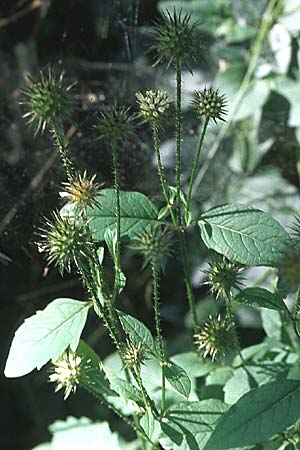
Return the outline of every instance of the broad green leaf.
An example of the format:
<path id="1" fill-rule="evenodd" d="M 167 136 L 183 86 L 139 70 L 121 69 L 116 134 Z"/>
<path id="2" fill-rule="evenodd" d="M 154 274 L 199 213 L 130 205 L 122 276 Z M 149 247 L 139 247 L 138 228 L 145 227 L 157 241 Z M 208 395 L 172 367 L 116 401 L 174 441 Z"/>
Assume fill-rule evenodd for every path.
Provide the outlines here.
<path id="1" fill-rule="evenodd" d="M 247 288 L 240 291 L 238 295 L 233 299 L 236 301 L 248 305 L 248 306 L 259 307 L 282 311 L 286 311 L 286 307 L 281 296 L 277 293 L 273 293 L 265 289 L 258 287 L 254 287 L 252 288 Z"/>
<path id="2" fill-rule="evenodd" d="M 290 108 L 288 124 L 291 127 L 300 127 L 300 100 L 299 81 L 286 76 L 281 77 L 276 77 L 275 81 L 274 90 L 283 96 L 287 98 L 290 103 Z M 297 14 L 300 16 L 300 13 Z"/>
<path id="3" fill-rule="evenodd" d="M 122 397 L 125 402 L 129 406 L 133 406 L 130 405 L 130 401 L 138 405 L 143 406 L 144 404 L 142 393 L 132 384 L 118 377 L 113 374 L 106 371 L 107 378 L 109 379 L 110 385 L 113 390 L 118 393 L 120 397 Z M 135 406 L 135 410 L 137 409 Z"/>
<path id="4" fill-rule="evenodd" d="M 58 420 L 48 427 L 52 435 L 52 443 L 44 444 L 49 446 L 41 447 L 37 447 L 37 449 L 62 450 L 66 450 L 70 449 L 75 450 L 81 450 L 85 449 L 94 450 L 99 450 L 99 441 L 101 444 L 101 448 L 112 450 L 121 450 L 117 434 L 112 432 L 109 427 L 108 423 L 104 422 L 93 422 L 84 416 L 78 419 L 73 417 L 67 417 L 65 421 Z"/>
<path id="5" fill-rule="evenodd" d="M 195 352 L 186 352 L 171 356 L 170 360 L 184 369 L 188 374 L 194 378 L 205 376 L 207 374 L 215 368 L 215 366 L 213 362 L 209 360 L 205 360 L 199 355 Z"/>
<path id="6" fill-rule="evenodd" d="M 234 374 L 227 382 L 224 387 L 225 398 L 224 399 L 226 403 L 231 404 L 235 403 L 245 394 L 252 389 L 280 378 L 284 376 L 288 371 L 290 366 L 284 363 L 280 363 L 272 361 L 264 361 L 257 364 L 252 364 L 246 365 L 237 369 Z"/>
<path id="7" fill-rule="evenodd" d="M 206 246 L 225 256 L 229 259 L 248 265 L 260 265 L 271 266 L 275 265 L 287 244 L 289 236 L 280 224 L 267 213 L 244 205 L 226 205 L 213 208 L 203 214 L 198 222 L 200 229 L 201 236 Z"/>
<path id="8" fill-rule="evenodd" d="M 168 362 L 165 367 L 165 375 L 171 386 L 178 392 L 187 398 L 188 398 L 191 390 L 191 382 L 187 374 L 183 368 L 172 362 Z"/>
<path id="9" fill-rule="evenodd" d="M 160 423 L 154 417 L 150 409 L 148 407 L 145 413 L 140 420 L 140 424 L 146 434 L 153 443 L 157 442 L 161 431 Z"/>
<path id="10" fill-rule="evenodd" d="M 225 411 L 227 410 L 227 406 L 218 400 L 212 399 L 198 402 L 186 402 L 177 404 L 170 407 L 166 412 L 161 424 L 161 428 L 168 437 L 160 439 L 160 443 L 164 449 L 181 450 L 200 450 L 204 449 L 205 445 L 209 438 L 217 422 Z"/>
<path id="11" fill-rule="evenodd" d="M 74 352 L 77 348 L 83 328 L 86 322 L 88 310 L 92 303 L 65 298 L 60 298 L 51 302 L 45 309 L 26 319 L 16 332 L 11 345 L 4 373 L 6 377 L 18 377 L 26 374 L 37 368 L 38 370 L 50 360 L 57 360 L 65 350 L 70 346 Z"/>
<path id="12" fill-rule="evenodd" d="M 220 420 L 205 447 L 205 450 L 223 450 L 257 444 L 265 441 L 276 434 L 285 431 L 288 427 L 296 422 L 300 417 L 300 410 L 299 406 L 300 398 L 300 385 L 299 381 L 283 381 L 269 383 L 252 390 L 246 394 L 234 405 L 228 410 Z"/>
<path id="13" fill-rule="evenodd" d="M 206 377 L 205 384 L 208 385 L 222 385 L 222 386 L 232 377 L 233 373 L 233 369 L 230 367 L 220 367 L 210 372 L 210 374 Z"/>
<path id="14" fill-rule="evenodd" d="M 158 211 L 154 204 L 143 194 L 138 192 L 132 192 L 120 191 L 121 220 L 121 236 L 131 239 L 137 235 L 162 223 L 158 219 Z M 93 207 L 89 207 L 87 211 L 88 218 L 90 219 L 90 227 L 96 240 L 103 241 L 108 230 L 112 230 L 116 227 L 115 204 L 115 193 L 113 189 L 102 189 L 97 199 L 98 205 Z"/>
<path id="15" fill-rule="evenodd" d="M 272 310 L 266 309 L 262 309 L 260 313 L 261 315 L 262 322 L 263 328 L 266 334 L 269 338 L 273 338 L 278 340 L 279 342 L 281 338 L 281 331 L 282 323 L 280 313 L 279 311 Z"/>
<path id="16" fill-rule="evenodd" d="M 150 352 L 151 354 L 156 355 L 157 351 L 155 345 L 154 340 L 149 330 L 142 322 L 135 318 L 120 311 L 118 311 L 121 323 L 126 333 L 129 337 L 132 343 L 137 345 L 142 343 L 146 351 Z"/>

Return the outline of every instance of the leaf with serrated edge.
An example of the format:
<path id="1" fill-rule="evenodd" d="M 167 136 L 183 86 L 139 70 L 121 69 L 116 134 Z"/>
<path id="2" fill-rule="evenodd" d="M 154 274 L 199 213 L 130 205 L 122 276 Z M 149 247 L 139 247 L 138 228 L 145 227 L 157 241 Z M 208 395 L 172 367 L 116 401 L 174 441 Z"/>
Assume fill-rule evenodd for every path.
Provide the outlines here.
<path id="1" fill-rule="evenodd" d="M 282 311 L 286 311 L 287 309 L 283 301 L 283 299 L 279 294 L 270 292 L 266 289 L 258 287 L 252 287 L 241 290 L 234 299 L 236 301 L 248 305 L 248 306 L 265 308 Z"/>
<path id="2" fill-rule="evenodd" d="M 165 374 L 166 378 L 172 387 L 178 392 L 187 398 L 188 398 L 191 390 L 191 382 L 187 374 L 183 368 L 172 362 L 168 362 L 165 367 Z"/>
<path id="3" fill-rule="evenodd" d="M 92 303 L 65 298 L 60 298 L 51 302 L 45 309 L 26 319 L 16 332 L 11 345 L 4 373 L 6 377 L 17 377 L 25 375 L 37 368 L 38 370 L 50 360 L 57 360 L 69 345 L 74 352 L 79 342 L 81 333 L 86 322 L 88 310 Z"/>
<path id="4" fill-rule="evenodd" d="M 252 390 L 239 399 L 239 401 L 230 408 L 219 421 L 212 435 L 206 445 L 204 450 L 223 450 L 262 443 L 276 434 L 285 431 L 288 427 L 296 422 L 300 417 L 300 385 L 299 381 L 284 381 L 269 383 Z"/>
<path id="5" fill-rule="evenodd" d="M 289 236 L 281 225 L 269 214 L 257 209 L 244 205 L 223 205 L 225 206 L 216 207 L 204 213 L 198 222 L 202 239 L 206 246 L 225 256 L 229 259 L 235 261 L 248 265 L 257 265 L 274 266 L 282 254 L 289 240 Z"/>
<path id="6" fill-rule="evenodd" d="M 128 314 L 123 313 L 122 311 L 118 311 L 121 323 L 126 333 L 129 337 L 132 343 L 137 345 L 139 344 L 143 344 L 145 350 L 149 352 L 154 355 L 157 355 L 157 352 L 152 335 L 148 328 L 140 321 L 132 316 Z"/>

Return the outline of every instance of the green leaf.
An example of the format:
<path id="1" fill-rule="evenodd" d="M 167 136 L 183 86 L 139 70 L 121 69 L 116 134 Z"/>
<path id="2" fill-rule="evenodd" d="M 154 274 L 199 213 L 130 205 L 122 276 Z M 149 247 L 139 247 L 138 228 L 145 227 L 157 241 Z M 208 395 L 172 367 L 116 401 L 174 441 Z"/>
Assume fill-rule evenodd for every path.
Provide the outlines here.
<path id="1" fill-rule="evenodd" d="M 213 433 L 205 447 L 205 450 L 223 450 L 257 444 L 265 441 L 276 434 L 285 431 L 288 427 L 296 422 L 300 417 L 300 410 L 299 406 L 300 398 L 300 385 L 299 381 L 281 381 L 267 384 L 254 389 L 246 394 L 234 405 L 225 413 L 218 423 Z"/>
<path id="2" fill-rule="evenodd" d="M 188 398 L 191 390 L 191 382 L 184 369 L 176 364 L 172 362 L 168 362 L 165 367 L 165 375 L 171 386 L 178 392 L 187 398 Z"/>
<path id="3" fill-rule="evenodd" d="M 107 377 L 109 381 L 111 388 L 112 389 L 119 394 L 119 396 L 123 398 L 127 406 L 131 406 L 130 401 L 140 406 L 144 406 L 144 403 L 142 393 L 135 386 L 124 380 L 116 376 L 111 372 L 105 371 Z M 135 406 L 134 408 L 136 411 L 137 409 Z"/>
<path id="4" fill-rule="evenodd" d="M 171 361 L 180 366 L 188 373 L 194 378 L 201 377 L 207 374 L 213 370 L 215 366 L 213 362 L 209 360 L 204 360 L 201 356 L 194 352 L 186 352 L 175 355 L 170 358 Z"/>
<path id="5" fill-rule="evenodd" d="M 154 204 L 143 194 L 138 192 L 132 192 L 120 191 L 121 222 L 121 237 L 126 237 L 130 239 L 134 238 L 135 236 L 162 223 L 157 219 L 158 215 L 158 211 Z M 97 206 L 89 207 L 87 211 L 87 215 L 90 220 L 90 227 L 96 240 L 103 241 L 108 230 L 112 230 L 116 227 L 115 204 L 115 193 L 113 189 L 102 189 L 97 199 Z"/>
<path id="6" fill-rule="evenodd" d="M 279 311 L 264 309 L 262 309 L 260 313 L 261 313 L 262 322 L 263 328 L 269 338 L 273 338 L 279 341 L 280 341 L 281 337 L 281 331 L 282 323 L 280 313 Z"/>
<path id="7" fill-rule="evenodd" d="M 145 413 L 140 420 L 140 424 L 146 434 L 153 443 L 157 442 L 160 434 L 161 429 L 160 424 L 154 417 L 150 409 L 148 407 Z"/>
<path id="8" fill-rule="evenodd" d="M 265 289 L 258 287 L 254 287 L 252 288 L 247 288 L 239 292 L 239 293 L 234 299 L 235 301 L 254 307 L 261 307 L 276 310 L 282 311 L 286 311 L 286 307 L 281 296 L 277 293 L 273 293 Z"/>
<path id="9" fill-rule="evenodd" d="M 200 229 L 201 236 L 206 246 L 225 256 L 229 259 L 248 265 L 260 265 L 271 266 L 275 265 L 287 244 L 289 236 L 280 224 L 267 213 L 244 205 L 226 205 L 213 208 L 203 214 L 198 222 Z"/>
<path id="10" fill-rule="evenodd" d="M 26 319 L 16 332 L 12 342 L 4 373 L 6 377 L 18 377 L 26 374 L 37 368 L 38 370 L 50 360 L 57 360 L 69 345 L 74 352 L 77 348 L 81 334 L 87 318 L 87 312 L 92 303 L 65 298 L 60 298 L 53 301 L 42 311 L 37 311 L 36 314 Z"/>
<path id="11" fill-rule="evenodd" d="M 151 333 L 147 327 L 143 323 L 137 319 L 129 315 L 122 312 L 123 311 L 118 311 L 121 323 L 126 333 L 129 336 L 132 343 L 137 345 L 142 343 L 146 351 L 154 355 L 157 355 L 157 351 L 155 345 L 153 337 Z"/>
<path id="12" fill-rule="evenodd" d="M 218 420 L 226 410 L 227 406 L 218 400 L 212 399 L 198 402 L 184 402 L 172 406 L 167 410 L 161 424 L 161 428 L 167 436 L 167 438 L 161 438 L 160 443 L 164 449 L 181 450 L 200 450 L 204 449 L 205 445 L 209 438 Z"/>

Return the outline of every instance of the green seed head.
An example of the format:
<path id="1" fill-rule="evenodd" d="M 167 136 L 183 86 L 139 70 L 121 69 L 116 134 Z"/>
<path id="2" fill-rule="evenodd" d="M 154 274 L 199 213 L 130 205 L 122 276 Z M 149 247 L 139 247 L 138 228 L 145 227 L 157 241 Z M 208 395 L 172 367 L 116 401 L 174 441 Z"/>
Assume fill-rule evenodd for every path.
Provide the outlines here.
<path id="1" fill-rule="evenodd" d="M 212 88 L 208 89 L 205 88 L 203 91 L 195 91 L 195 98 L 193 101 L 193 105 L 199 116 L 205 116 L 212 119 L 216 122 L 217 119 L 225 121 L 224 116 L 226 113 L 225 107 L 227 102 L 224 96 L 219 94 L 219 90 L 213 90 Z"/>
<path id="2" fill-rule="evenodd" d="M 73 182 L 67 183 L 63 183 L 64 191 L 60 193 L 61 197 L 67 198 L 71 202 L 75 204 L 80 210 L 84 210 L 88 206 L 93 206 L 98 204 L 96 198 L 100 189 L 101 185 L 95 181 L 96 174 L 91 177 L 88 177 L 86 171 L 82 175 L 78 173 L 76 177 Z"/>
<path id="3" fill-rule="evenodd" d="M 111 142 L 124 141 L 128 141 L 132 135 L 135 127 L 133 122 L 135 118 L 134 116 L 130 114 L 130 109 L 123 106 L 117 107 L 119 106 L 115 105 L 113 107 L 105 111 L 101 111 L 98 115 L 95 122 L 94 126 L 97 135 L 97 139 L 103 139 Z"/>
<path id="4" fill-rule="evenodd" d="M 172 239 L 173 235 L 170 231 L 164 228 L 155 228 L 148 232 L 144 232 L 139 235 L 132 243 L 130 247 L 135 251 L 141 254 L 144 258 L 145 264 L 152 263 L 160 263 L 164 257 L 168 256 L 172 254 Z"/>
<path id="5" fill-rule="evenodd" d="M 153 123 L 158 123 L 161 118 L 165 115 L 170 106 L 170 102 L 168 94 L 166 91 L 156 90 L 149 90 L 144 93 L 140 92 L 136 93 L 137 102 L 139 106 L 141 115 L 144 119 Z"/>
<path id="6" fill-rule="evenodd" d="M 163 14 L 163 22 L 155 27 L 154 35 L 155 43 L 153 47 L 155 49 L 157 56 L 157 60 L 156 64 L 163 63 L 167 65 L 167 68 L 179 62 L 187 66 L 191 72 L 191 63 L 196 61 L 199 57 L 203 40 L 203 36 L 200 30 L 198 23 L 191 23 L 191 16 L 188 14 L 182 15 L 182 12 L 177 13 L 175 8 L 172 14 L 168 10 L 166 14 Z"/>
<path id="7" fill-rule="evenodd" d="M 67 85 L 64 79 L 64 74 L 62 73 L 59 77 L 55 77 L 49 68 L 48 74 L 45 75 L 41 72 L 39 81 L 35 82 L 30 80 L 31 84 L 23 91 L 26 99 L 22 104 L 26 105 L 27 111 L 23 117 L 27 118 L 27 123 L 32 125 L 36 128 L 35 135 L 40 131 L 44 132 L 47 127 L 52 127 L 63 122 L 69 118 L 72 108 L 72 99 L 70 95 L 70 91 L 73 85 Z"/>
<path id="8" fill-rule="evenodd" d="M 210 356 L 214 360 L 218 357 L 224 357 L 231 350 L 236 350 L 238 347 L 238 341 L 234 324 L 229 318 L 223 318 L 219 315 L 215 318 L 210 316 L 208 321 L 203 325 L 202 330 L 194 335 L 196 348 L 202 353 L 204 357 Z"/>
<path id="9" fill-rule="evenodd" d="M 207 276 L 207 281 L 203 283 L 209 285 L 211 292 L 216 296 L 217 300 L 219 297 L 226 298 L 231 297 L 233 289 L 238 288 L 242 285 L 243 278 L 241 272 L 242 268 L 238 264 L 231 262 L 224 257 L 219 255 L 215 255 L 209 263 L 209 270 L 203 271 Z"/>
<path id="10" fill-rule="evenodd" d="M 48 262 L 57 266 L 61 274 L 63 274 L 64 270 L 70 272 L 72 263 L 77 264 L 78 258 L 83 257 L 87 257 L 92 246 L 93 245 L 87 223 L 83 220 L 76 220 L 70 217 L 63 217 L 57 212 L 53 214 L 53 220 L 51 221 L 47 220 L 45 228 L 41 230 L 42 232 L 42 242 L 38 243 L 39 250 L 46 253 L 48 258 Z"/>

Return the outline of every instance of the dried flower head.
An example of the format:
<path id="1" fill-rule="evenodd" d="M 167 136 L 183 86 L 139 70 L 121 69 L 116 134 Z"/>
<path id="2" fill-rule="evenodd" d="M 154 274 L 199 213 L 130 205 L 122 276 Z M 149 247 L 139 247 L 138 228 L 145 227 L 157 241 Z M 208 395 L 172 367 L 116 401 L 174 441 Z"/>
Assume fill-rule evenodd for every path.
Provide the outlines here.
<path id="1" fill-rule="evenodd" d="M 122 356 L 123 362 L 125 367 L 139 369 L 142 364 L 147 360 L 147 356 L 142 342 L 137 343 L 133 343 L 129 340 L 127 340 L 125 345 L 123 347 L 122 352 Z"/>
<path id="2" fill-rule="evenodd" d="M 242 267 L 236 263 L 232 262 L 228 260 L 223 256 L 216 254 L 209 263 L 209 270 L 203 271 L 207 276 L 207 280 L 204 284 L 209 285 L 211 292 L 215 295 L 217 299 L 220 297 L 227 298 L 232 295 L 232 290 L 237 289 L 242 285 L 243 279 L 241 272 L 242 271 Z"/>
<path id="3" fill-rule="evenodd" d="M 157 60 L 156 64 L 165 63 L 168 67 L 179 62 L 186 65 L 191 72 L 191 62 L 195 62 L 199 58 L 201 47 L 203 40 L 203 35 L 200 30 L 199 23 L 197 22 L 191 22 L 191 17 L 188 13 L 183 15 L 181 11 L 178 14 L 174 8 L 173 13 L 167 11 L 163 16 L 163 22 L 160 24 L 156 24 L 154 35 L 155 43 L 153 47 L 157 54 Z"/>
<path id="4" fill-rule="evenodd" d="M 59 77 L 55 77 L 50 68 L 46 76 L 41 72 L 40 74 L 40 81 L 35 82 L 30 78 L 30 84 L 23 92 L 27 100 L 21 103 L 26 105 L 27 111 L 23 117 L 27 119 L 27 123 L 36 127 L 35 136 L 40 130 L 44 132 L 46 128 L 60 124 L 69 118 L 72 108 L 72 99 L 70 95 L 70 91 L 74 84 L 68 85 L 64 79 L 64 73 L 61 73 Z"/>
<path id="5" fill-rule="evenodd" d="M 227 103 L 224 95 L 220 95 L 219 91 L 211 88 L 207 89 L 206 88 L 202 91 L 195 91 L 195 98 L 193 101 L 193 105 L 197 112 L 200 117 L 205 116 L 212 119 L 216 122 L 217 119 L 225 121 L 224 116 L 226 113 L 226 107 Z"/>
<path id="6" fill-rule="evenodd" d="M 145 120 L 156 123 L 165 115 L 170 106 L 170 102 L 168 94 L 166 91 L 156 90 L 149 90 L 144 93 L 140 92 L 136 93 L 137 102 L 139 106 L 141 115 Z"/>
<path id="7" fill-rule="evenodd" d="M 198 350 L 202 352 L 204 357 L 209 356 L 214 360 L 218 357 L 224 356 L 231 350 L 238 349 L 238 341 L 234 324 L 228 317 L 223 318 L 219 315 L 215 318 L 210 316 L 208 321 L 203 325 L 202 330 L 194 335 L 195 340 L 195 344 Z"/>
<path id="8" fill-rule="evenodd" d="M 78 258 L 81 256 L 87 256 L 92 246 L 91 235 L 86 221 L 75 219 L 71 217 L 62 217 L 59 212 L 54 212 L 52 221 L 46 220 L 46 227 L 40 231 L 42 231 L 42 241 L 38 243 L 39 250 L 47 254 L 49 263 L 54 263 L 58 268 L 62 275 L 65 269 L 70 272 L 72 263 L 77 264 Z"/>
<path id="9" fill-rule="evenodd" d="M 139 253 L 144 257 L 145 265 L 149 263 L 159 263 L 163 258 L 172 254 L 172 241 L 173 235 L 170 231 L 165 228 L 156 228 L 146 231 L 137 236 L 131 243 L 130 248 Z"/>
<path id="10" fill-rule="evenodd" d="M 95 181 L 96 175 L 91 176 L 93 177 L 88 177 L 86 170 L 82 175 L 78 173 L 73 182 L 67 183 L 63 183 L 64 191 L 60 193 L 60 196 L 66 198 L 77 206 L 81 209 L 91 206 L 97 205 L 97 201 L 96 198 L 101 185 Z"/>
<path id="11" fill-rule="evenodd" d="M 97 135 L 97 139 L 102 139 L 113 142 L 120 141 L 128 141 L 132 135 L 134 130 L 134 122 L 135 116 L 130 113 L 130 108 L 123 106 L 118 106 L 115 104 L 114 106 L 105 111 L 100 111 L 97 117 L 94 125 Z"/>
<path id="12" fill-rule="evenodd" d="M 74 394 L 80 381 L 81 365 L 82 361 L 81 357 L 77 356 L 70 348 L 64 352 L 60 358 L 53 362 L 53 373 L 51 373 L 49 377 L 49 381 L 57 383 L 55 390 L 55 392 L 65 388 L 64 399 L 65 401 L 73 391 Z"/>

